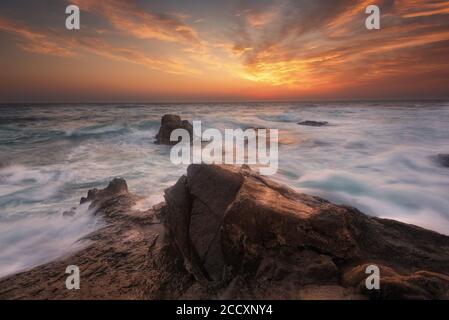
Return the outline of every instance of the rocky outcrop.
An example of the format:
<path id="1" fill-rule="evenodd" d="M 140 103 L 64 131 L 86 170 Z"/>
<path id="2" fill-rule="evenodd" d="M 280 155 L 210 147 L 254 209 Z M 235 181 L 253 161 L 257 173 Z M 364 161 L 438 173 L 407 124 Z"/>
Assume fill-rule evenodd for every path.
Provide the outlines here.
<path id="1" fill-rule="evenodd" d="M 176 145 L 179 141 L 170 141 L 170 136 L 173 131 L 177 129 L 184 129 L 188 131 L 192 140 L 193 136 L 193 129 L 192 125 L 189 121 L 185 120 L 181 120 L 181 118 L 177 115 L 163 115 L 161 122 L 161 126 L 157 135 L 156 136 L 156 144 Z"/>
<path id="2" fill-rule="evenodd" d="M 163 245 L 164 229 L 157 216 L 158 208 L 145 211 L 133 210 L 134 206 L 140 198 L 128 192 L 128 188 L 124 179 L 115 179 L 103 190 L 90 190 L 86 198 L 81 202 L 90 201 L 91 214 L 101 217 L 100 228 L 85 238 L 80 240 L 83 244 L 82 249 L 77 252 L 32 269 L 0 280 L 0 299 L 154 299 L 166 297 L 164 291 L 173 292 L 174 296 L 181 290 L 176 288 L 178 282 L 189 282 L 190 276 L 182 267 L 182 261 L 178 260 L 176 254 L 170 251 L 170 246 Z M 68 265 L 77 265 L 80 270 L 80 290 L 67 290 L 65 283 L 67 276 L 65 272 Z"/>
<path id="3" fill-rule="evenodd" d="M 121 195 L 125 195 L 129 194 L 127 183 L 124 179 L 114 178 L 105 189 L 101 190 L 96 189 L 92 189 L 88 191 L 87 197 L 82 197 L 79 204 L 83 204 L 87 202 L 91 202 L 91 207 L 98 206 L 98 202 L 105 201 L 108 199 L 116 197 Z"/>
<path id="4" fill-rule="evenodd" d="M 186 265 L 199 283 L 232 283 L 240 279 L 245 279 L 245 287 L 234 286 L 237 291 L 232 297 L 249 298 L 244 292 L 249 289 L 257 298 L 273 297 L 273 292 L 283 291 L 281 297 L 296 298 L 305 287 L 312 296 L 314 291 L 320 292 L 324 286 L 329 286 L 338 292 L 338 298 L 367 296 L 377 298 L 449 298 L 449 237 L 414 226 L 395 221 L 369 217 L 351 207 L 338 206 L 319 198 L 298 193 L 254 173 L 246 167 L 240 168 L 223 166 L 191 165 L 186 176 L 181 178 L 175 186 L 166 192 L 165 224 L 171 239 L 183 254 Z M 380 266 L 382 290 L 365 290 L 365 267 L 368 263 Z"/>
<path id="5" fill-rule="evenodd" d="M 319 127 L 328 125 L 328 122 L 324 121 L 312 121 L 309 120 L 301 122 L 297 123 L 300 125 L 307 126 Z"/>
<path id="6" fill-rule="evenodd" d="M 111 298 L 136 299 L 339 299 L 449 299 L 449 237 L 411 225 L 391 220 L 368 217 L 354 208 L 336 205 L 320 198 L 299 193 L 256 174 L 246 166 L 191 165 L 185 176 L 165 192 L 165 202 L 145 212 L 133 210 L 133 206 L 139 198 L 129 193 L 124 180 L 115 180 L 104 190 L 91 191 L 86 199 L 90 202 L 92 210 L 103 217 L 106 225 L 88 237 L 89 246 L 73 255 L 0 281 L 0 298 L 72 299 Z M 81 289 L 76 291 L 65 290 L 65 267 L 72 263 L 81 268 Z M 380 290 L 368 290 L 365 285 L 366 269 L 370 264 L 380 267 Z"/>

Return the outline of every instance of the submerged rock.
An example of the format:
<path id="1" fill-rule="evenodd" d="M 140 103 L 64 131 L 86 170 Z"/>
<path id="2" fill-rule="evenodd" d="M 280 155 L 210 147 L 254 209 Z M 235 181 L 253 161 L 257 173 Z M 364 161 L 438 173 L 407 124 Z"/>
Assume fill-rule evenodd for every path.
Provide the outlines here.
<path id="1" fill-rule="evenodd" d="M 177 129 L 183 129 L 187 130 L 190 134 L 191 140 L 193 137 L 193 129 L 192 125 L 189 121 L 185 120 L 181 120 L 181 118 L 177 115 L 163 115 L 161 122 L 161 126 L 157 135 L 156 136 L 156 143 L 159 144 L 173 145 L 178 143 L 178 141 L 170 141 L 170 136 L 173 131 Z"/>
<path id="2" fill-rule="evenodd" d="M 317 197 L 302 194 L 259 175 L 245 166 L 191 165 L 174 186 L 166 190 L 164 203 L 144 212 L 131 209 L 139 198 L 129 193 L 124 180 L 115 180 L 106 189 L 88 192 L 91 205 L 107 224 L 89 236 L 90 246 L 70 256 L 0 281 L 0 299 L 24 298 L 29 299 L 118 299 L 314 299 L 449 299 L 449 237 L 418 227 L 391 220 L 369 217 L 354 208 L 336 205 Z M 65 267 L 72 264 L 80 266 L 82 282 L 80 290 L 66 290 L 64 284 Z M 365 285 L 367 265 L 377 265 L 380 270 L 380 290 L 368 290 Z"/>
<path id="3" fill-rule="evenodd" d="M 311 121 L 307 120 L 307 121 L 300 122 L 297 124 L 305 126 L 310 126 L 319 127 L 328 125 L 328 122 L 324 121 Z"/>
<path id="4" fill-rule="evenodd" d="M 64 211 L 62 215 L 65 217 L 71 217 L 75 215 L 76 213 L 76 209 L 77 209 L 76 207 L 72 207 L 71 209 Z"/>

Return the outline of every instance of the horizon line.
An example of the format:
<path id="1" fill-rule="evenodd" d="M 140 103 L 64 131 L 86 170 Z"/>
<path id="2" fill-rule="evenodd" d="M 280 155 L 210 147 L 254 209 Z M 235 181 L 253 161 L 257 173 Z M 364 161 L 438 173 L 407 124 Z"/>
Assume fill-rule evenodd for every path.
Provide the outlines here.
<path id="1" fill-rule="evenodd" d="M 187 104 L 228 103 L 310 103 L 339 102 L 401 102 L 424 101 L 449 101 L 449 97 L 443 98 L 393 98 L 381 99 L 377 98 L 369 99 L 306 99 L 308 100 L 293 99 L 281 100 L 283 99 L 253 100 L 220 100 L 178 101 L 172 100 L 162 101 L 9 101 L 0 101 L 0 105 L 13 104 L 11 105 L 20 104 L 63 104 L 91 104 L 89 105 L 98 104 Z"/>

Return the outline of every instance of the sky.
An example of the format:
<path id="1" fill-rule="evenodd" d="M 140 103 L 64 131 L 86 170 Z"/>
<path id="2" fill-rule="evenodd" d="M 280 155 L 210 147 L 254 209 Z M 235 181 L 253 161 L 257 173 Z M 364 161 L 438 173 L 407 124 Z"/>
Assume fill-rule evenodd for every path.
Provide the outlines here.
<path id="1" fill-rule="evenodd" d="M 449 98 L 449 1 L 419 0 L 218 0 L 71 0 L 9 1 L 1 0 L 0 8 L 0 102 L 160 102 L 298 100 L 403 99 Z M 65 7 L 75 3 L 81 10 L 81 30 L 67 30 L 65 26 Z M 381 9 L 381 30 L 367 30 L 365 8 L 373 3 Z"/>

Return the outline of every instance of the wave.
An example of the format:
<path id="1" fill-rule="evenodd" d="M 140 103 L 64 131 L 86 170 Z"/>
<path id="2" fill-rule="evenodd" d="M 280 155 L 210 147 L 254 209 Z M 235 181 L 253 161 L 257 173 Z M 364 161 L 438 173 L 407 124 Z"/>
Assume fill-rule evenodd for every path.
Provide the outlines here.
<path id="1" fill-rule="evenodd" d="M 92 214 L 88 208 L 89 204 L 87 203 L 76 208 L 75 216 L 67 217 L 62 215 L 42 216 L 31 216 L 13 221 L 0 221 L 0 278 L 12 274 L 22 271 L 52 260 L 64 254 L 75 251 L 86 245 L 88 242 L 79 240 L 100 227 L 103 223 L 99 217 Z"/>
<path id="2" fill-rule="evenodd" d="M 51 169 L 27 167 L 22 165 L 13 165 L 0 169 L 0 207 L 19 205 L 26 203 L 32 203 L 46 201 L 59 193 L 65 184 L 73 179 L 73 175 L 70 172 Z"/>
<path id="3" fill-rule="evenodd" d="M 291 112 L 291 113 L 278 114 L 270 115 L 260 115 L 258 116 L 261 120 L 273 122 L 283 122 L 287 123 L 294 122 L 298 122 L 302 121 L 302 119 L 299 114 L 295 112 Z"/>
<path id="4" fill-rule="evenodd" d="M 67 131 L 65 136 L 75 139 L 79 139 L 84 138 L 82 139 L 93 138 L 98 138 L 106 136 L 113 136 L 122 135 L 130 132 L 130 128 L 125 124 L 117 124 L 111 125 L 107 124 L 105 125 L 96 125 L 84 127 L 79 128 L 72 131 Z"/>
<path id="5" fill-rule="evenodd" d="M 449 205 L 446 192 L 429 192 L 428 190 L 438 184 L 438 178 L 418 181 L 409 181 L 409 178 L 386 180 L 380 177 L 376 178 L 365 174 L 331 170 L 321 170 L 319 171 L 310 171 L 299 178 L 297 186 L 304 192 L 320 195 L 332 201 L 353 206 L 369 214 L 385 218 L 392 218 L 409 223 L 413 220 L 416 224 L 425 226 L 442 233 L 449 234 L 449 217 L 443 214 Z M 428 217 L 423 220 L 419 220 L 427 213 Z"/>

